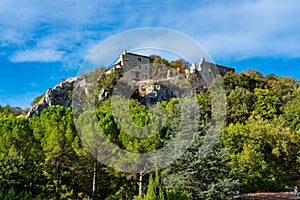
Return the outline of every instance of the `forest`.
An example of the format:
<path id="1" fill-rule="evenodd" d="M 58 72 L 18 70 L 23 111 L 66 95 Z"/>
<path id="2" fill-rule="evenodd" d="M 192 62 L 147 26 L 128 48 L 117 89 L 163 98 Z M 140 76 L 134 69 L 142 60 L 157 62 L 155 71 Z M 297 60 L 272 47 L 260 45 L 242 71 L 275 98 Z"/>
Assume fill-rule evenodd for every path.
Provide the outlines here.
<path id="1" fill-rule="evenodd" d="M 227 100 L 224 124 L 219 136 L 215 132 L 218 142 L 203 154 L 203 146 L 207 134 L 210 134 L 212 102 L 210 96 L 210 91 L 198 93 L 196 97 L 199 106 L 197 127 L 185 127 L 186 130 L 194 130 L 193 141 L 184 153 L 177 159 L 166 167 L 145 173 L 128 173 L 109 167 L 98 161 L 94 154 L 82 142 L 74 123 L 82 123 L 82 131 L 87 126 L 93 126 L 84 122 L 89 114 L 84 113 L 78 118 L 74 120 L 74 110 L 59 105 L 47 107 L 40 115 L 29 118 L 22 117 L 22 109 L 5 105 L 0 106 L 0 199 L 88 199 L 115 200 L 124 199 L 147 200 L 175 200 L 202 199 L 226 199 L 233 196 L 233 192 L 238 190 L 242 193 L 270 191 L 289 191 L 296 185 L 300 186 L 300 89 L 298 81 L 290 77 L 279 76 L 272 74 L 264 76 L 256 70 L 247 70 L 240 73 L 227 73 L 222 79 Z M 160 102 L 156 105 L 167 114 L 165 126 L 150 137 L 144 138 L 139 138 L 132 136 L 119 127 L 112 110 L 110 99 L 99 103 L 95 109 L 98 124 L 109 139 L 121 148 L 129 152 L 144 153 L 155 151 L 165 146 L 171 138 L 175 137 L 180 125 L 180 98 L 173 98 L 168 102 Z M 142 127 L 148 124 L 154 117 L 147 107 L 140 105 L 137 100 L 131 99 L 129 102 L 130 118 L 137 125 Z M 102 81 L 102 85 L 110 87 L 114 80 Z"/>

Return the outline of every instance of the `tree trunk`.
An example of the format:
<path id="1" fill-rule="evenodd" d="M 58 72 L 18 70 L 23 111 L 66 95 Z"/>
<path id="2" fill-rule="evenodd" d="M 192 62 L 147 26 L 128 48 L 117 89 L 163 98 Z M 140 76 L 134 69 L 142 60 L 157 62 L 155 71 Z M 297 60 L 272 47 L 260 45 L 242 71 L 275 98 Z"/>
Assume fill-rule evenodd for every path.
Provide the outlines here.
<path id="1" fill-rule="evenodd" d="M 93 169 L 93 200 L 96 200 L 97 198 L 97 168 L 98 170 L 97 165 L 97 158 L 94 158 Z"/>
<path id="2" fill-rule="evenodd" d="M 57 159 L 56 162 L 56 182 L 57 180 L 56 189 L 56 199 L 59 200 L 60 200 L 60 189 L 61 185 L 60 187 L 61 173 L 61 164 L 60 159 Z"/>
<path id="3" fill-rule="evenodd" d="M 124 193 L 122 193 L 122 197 L 121 195 L 122 200 L 126 200 L 126 194 Z"/>
<path id="4" fill-rule="evenodd" d="M 140 172 L 139 175 L 139 182 L 138 180 L 139 186 L 139 196 L 142 197 L 143 195 L 143 174 L 144 176 L 143 172 Z"/>

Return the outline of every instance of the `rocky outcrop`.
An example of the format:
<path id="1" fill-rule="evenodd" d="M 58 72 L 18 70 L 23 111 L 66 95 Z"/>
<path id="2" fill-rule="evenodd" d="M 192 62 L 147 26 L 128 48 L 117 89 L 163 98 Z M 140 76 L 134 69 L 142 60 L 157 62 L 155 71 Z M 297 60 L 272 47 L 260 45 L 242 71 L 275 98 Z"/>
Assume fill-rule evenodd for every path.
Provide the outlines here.
<path id="1" fill-rule="evenodd" d="M 178 97 L 177 96 L 175 90 L 174 92 L 169 88 L 161 84 L 156 83 L 152 83 L 150 80 L 149 82 L 145 82 L 138 84 L 138 101 L 143 105 L 155 105 L 157 102 L 168 101 L 172 98 Z"/>
<path id="2" fill-rule="evenodd" d="M 31 107 L 27 115 L 30 119 L 33 115 L 40 115 L 41 112 L 46 108 L 53 105 L 61 105 L 67 107 L 71 107 L 72 101 L 72 93 L 74 86 L 75 82 L 78 80 L 77 76 L 76 78 L 70 78 L 57 85 L 53 88 L 48 88 L 44 96 L 38 103 Z"/>
<path id="3" fill-rule="evenodd" d="M 99 102 L 107 100 L 111 95 L 111 92 L 110 92 L 105 89 L 101 89 L 99 93 L 98 98 Z"/>
<path id="4" fill-rule="evenodd" d="M 194 73 L 189 75 L 188 79 L 184 81 L 179 75 L 175 75 L 168 71 L 168 77 L 160 79 L 150 79 L 139 81 L 131 80 L 124 77 L 120 79 L 119 89 L 124 91 L 119 91 L 121 95 L 128 96 L 138 100 L 143 105 L 147 106 L 149 105 L 154 106 L 157 102 L 168 101 L 172 98 L 181 98 L 188 95 L 192 95 L 196 92 L 203 90 L 203 85 L 200 76 Z M 113 91 L 109 91 L 105 89 L 97 90 L 97 83 L 91 82 L 89 84 L 87 76 L 78 76 L 80 77 L 70 78 L 52 88 L 48 88 L 44 96 L 38 103 L 31 107 L 27 115 L 29 118 L 35 115 L 40 115 L 43 110 L 52 105 L 60 105 L 66 107 L 72 107 L 73 109 L 80 110 L 86 105 L 84 104 L 90 105 L 90 101 L 95 100 L 92 94 L 92 91 L 99 91 L 97 98 L 97 102 L 105 101 L 114 94 Z M 132 90 L 133 94 L 124 94 Z M 134 92 L 133 90 L 127 88 L 136 88 Z"/>
<path id="5" fill-rule="evenodd" d="M 80 110 L 85 102 L 85 101 L 90 89 L 96 89 L 91 85 L 96 85 L 87 82 L 87 79 L 80 77 L 76 77 L 74 78 L 70 78 L 52 88 L 48 88 L 44 96 L 38 103 L 31 107 L 27 115 L 30 119 L 34 115 L 40 115 L 43 110 L 50 106 L 55 105 L 60 105 L 66 107 L 71 107 L 77 110 Z M 168 80 L 161 81 L 157 80 L 152 80 L 133 82 L 135 88 L 137 88 L 132 97 L 137 100 L 143 105 L 150 105 L 154 106 L 157 102 L 168 101 L 172 98 L 177 97 L 182 97 L 186 96 L 187 91 L 182 89 L 176 84 L 178 80 L 174 77 L 169 77 Z M 113 95 L 114 95 L 112 91 L 108 91 L 104 89 L 100 89 L 98 96 L 98 102 L 104 101 Z M 73 90 L 76 93 L 75 98 L 73 95 L 73 103 L 72 100 Z M 128 82 L 125 84 L 133 84 Z"/>

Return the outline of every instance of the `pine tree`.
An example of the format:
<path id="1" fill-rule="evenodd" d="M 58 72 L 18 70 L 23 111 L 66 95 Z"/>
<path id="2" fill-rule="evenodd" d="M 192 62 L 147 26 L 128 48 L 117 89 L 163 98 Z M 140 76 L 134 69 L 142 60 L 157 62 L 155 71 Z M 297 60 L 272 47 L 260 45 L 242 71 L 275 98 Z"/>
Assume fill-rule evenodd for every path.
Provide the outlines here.
<path id="1" fill-rule="evenodd" d="M 213 200 L 224 199 L 228 198 L 231 195 L 232 191 L 238 184 L 237 180 L 228 177 L 230 171 L 226 164 L 223 160 L 226 153 L 225 149 L 219 151 L 216 147 L 208 151 L 203 145 L 204 138 L 203 133 L 197 132 L 194 142 L 184 155 L 169 167 L 165 169 L 163 173 L 164 180 L 168 188 L 173 189 L 178 189 L 187 191 L 192 195 L 194 199 L 209 199 Z M 212 134 L 212 137 L 217 137 L 217 134 Z"/>

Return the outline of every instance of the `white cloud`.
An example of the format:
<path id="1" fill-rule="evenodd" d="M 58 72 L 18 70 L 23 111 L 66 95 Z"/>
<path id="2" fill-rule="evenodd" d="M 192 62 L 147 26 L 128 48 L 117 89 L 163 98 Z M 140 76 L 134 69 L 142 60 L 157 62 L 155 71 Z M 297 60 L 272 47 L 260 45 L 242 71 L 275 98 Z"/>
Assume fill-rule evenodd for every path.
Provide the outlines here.
<path id="1" fill-rule="evenodd" d="M 63 60 L 64 56 L 65 53 L 62 51 L 58 51 L 50 49 L 30 49 L 32 50 L 28 50 L 20 51 L 16 52 L 15 54 L 10 57 L 10 61 L 13 62 L 59 62 Z"/>
<path id="2" fill-rule="evenodd" d="M 24 37 L 24 34 L 17 30 L 10 28 L 8 28 L 4 29 L 4 28 L 0 30 L 0 47 L 9 47 L 11 45 L 19 45 L 24 44 L 25 40 L 26 42 L 26 37 Z"/>
<path id="3" fill-rule="evenodd" d="M 216 1 L 214 3 L 193 9 L 189 14 L 184 17 L 185 13 L 179 14 L 184 20 L 177 23 L 176 28 L 180 28 L 189 23 L 184 32 L 189 34 L 206 47 L 209 52 L 215 57 L 231 57 L 240 58 L 260 56 L 293 57 L 300 57 L 300 28 L 298 25 L 297 18 L 300 8 L 300 2 L 296 1 L 224 1 Z"/>
<path id="4" fill-rule="evenodd" d="M 75 2 L 70 0 L 65 0 L 58 3 L 54 1 L 35 1 L 29 0 L 25 2 L 21 2 L 17 0 L 2 0 L 0 3 L 0 51 L 5 48 L 6 53 L 0 55 L 9 57 L 11 62 L 62 62 L 65 69 L 71 69 L 78 68 L 80 62 L 87 54 L 92 45 L 91 44 L 98 32 L 98 30 L 89 31 L 86 26 L 94 27 L 89 25 L 99 21 L 110 21 L 104 15 L 100 14 L 100 18 L 95 16 L 95 10 L 101 11 L 101 6 L 99 7 L 97 1 L 87 1 L 79 0 Z"/>
<path id="5" fill-rule="evenodd" d="M 24 1 L 14 0 L 0 0 L 0 56 L 8 58 L 12 62 L 60 62 L 66 74 L 79 67 L 80 63 L 97 44 L 116 34 L 129 29 L 147 27 L 162 27 L 179 31 L 194 39 L 205 48 L 214 60 L 225 60 L 229 62 L 233 60 L 241 60 L 254 57 L 300 58 L 300 30 L 299 21 L 300 1 L 286 0 L 279 0 L 275 1 L 267 0 L 240 1 L 234 0 L 225 1 L 221 0 L 211 1 L 207 0 L 197 1 L 171 0 L 158 2 L 151 0 L 136 1 L 132 0 L 121 1 L 103 0 L 99 1 L 91 0 L 64 0 L 58 1 L 38 0 L 28 0 Z M 167 41 L 159 37 L 147 43 L 142 39 L 147 35 L 138 35 L 127 42 L 129 47 L 149 47 L 158 46 L 172 41 L 171 35 Z M 0 104 L 8 103 L 12 105 L 29 105 L 32 99 L 39 94 L 27 94 L 27 104 L 21 102 L 26 95 L 15 98 L 1 98 Z M 102 51 L 111 57 L 117 57 L 122 50 L 117 42 L 116 44 L 106 46 Z M 178 49 L 186 49 L 186 44 L 182 44 Z M 199 53 L 194 57 L 200 57 Z M 58 77 L 62 71 L 58 71 Z M 34 83 L 30 85 L 34 87 Z"/>
<path id="6" fill-rule="evenodd" d="M 194 2 L 178 1 L 169 1 L 157 3 L 153 1 L 146 1 L 138 2 L 129 0 L 125 2 L 113 1 L 88 1 L 80 0 L 76 1 L 66 0 L 60 2 L 52 1 L 35 1 L 29 0 L 24 3 L 14 0 L 1 0 L 0 5 L 0 26 L 4 31 L 0 31 L 0 45 L 16 45 L 24 52 L 13 52 L 17 49 L 11 49 L 11 60 L 19 62 L 23 60 L 30 61 L 39 59 L 24 59 L 31 53 L 25 51 L 39 51 L 36 49 L 46 49 L 53 55 L 53 59 L 40 57 L 42 62 L 62 60 L 66 69 L 73 69 L 77 67 L 90 49 L 103 39 L 122 31 L 133 28 L 149 26 L 156 26 L 174 29 L 182 32 L 195 39 L 206 48 L 213 57 L 228 57 L 241 58 L 259 56 L 300 57 L 300 29 L 298 25 L 297 18 L 300 6 L 300 1 L 270 1 L 266 0 L 256 1 L 198 1 Z M 34 53 L 33 57 L 39 58 Z"/>

